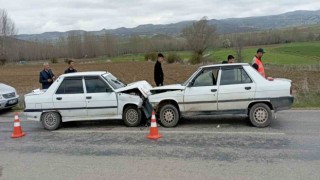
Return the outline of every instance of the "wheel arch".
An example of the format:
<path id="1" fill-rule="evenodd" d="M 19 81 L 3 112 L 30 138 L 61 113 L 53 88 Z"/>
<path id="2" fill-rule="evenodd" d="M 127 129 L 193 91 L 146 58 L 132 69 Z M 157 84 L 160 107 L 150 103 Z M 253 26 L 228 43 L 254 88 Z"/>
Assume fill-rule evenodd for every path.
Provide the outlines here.
<path id="1" fill-rule="evenodd" d="M 269 101 L 253 101 L 255 102 L 251 102 L 248 107 L 247 112 L 247 114 L 249 114 L 250 110 L 255 104 L 262 103 L 267 105 L 270 109 L 270 110 L 274 110 L 274 108 L 271 102 Z"/>
<path id="2" fill-rule="evenodd" d="M 138 108 L 139 110 L 139 106 L 136 104 L 132 103 L 128 103 L 124 105 L 122 110 L 122 114 L 123 114 L 126 108 L 130 106 L 134 106 Z"/>
<path id="3" fill-rule="evenodd" d="M 40 122 L 42 122 L 42 118 L 44 114 L 49 112 L 53 112 L 57 113 L 60 117 L 62 122 L 63 122 L 63 117 L 62 117 L 60 112 L 57 110 L 51 110 L 47 111 L 42 111 L 41 115 L 40 116 Z"/>
<path id="4" fill-rule="evenodd" d="M 179 113 L 180 116 L 180 109 L 178 104 L 175 100 L 171 99 L 165 99 L 161 101 L 160 102 L 157 107 L 156 110 L 158 113 L 160 109 L 164 106 L 168 104 L 170 104 L 174 105 L 177 109 Z"/>

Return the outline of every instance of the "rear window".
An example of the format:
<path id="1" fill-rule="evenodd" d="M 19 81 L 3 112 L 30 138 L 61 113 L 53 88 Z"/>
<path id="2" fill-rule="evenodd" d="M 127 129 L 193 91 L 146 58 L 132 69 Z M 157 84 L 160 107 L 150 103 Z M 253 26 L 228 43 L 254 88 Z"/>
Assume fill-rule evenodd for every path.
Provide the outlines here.
<path id="1" fill-rule="evenodd" d="M 63 81 L 56 92 L 56 94 L 77 94 L 84 93 L 83 87 L 83 83 L 81 78 L 76 78 L 78 79 L 64 79 Z"/>

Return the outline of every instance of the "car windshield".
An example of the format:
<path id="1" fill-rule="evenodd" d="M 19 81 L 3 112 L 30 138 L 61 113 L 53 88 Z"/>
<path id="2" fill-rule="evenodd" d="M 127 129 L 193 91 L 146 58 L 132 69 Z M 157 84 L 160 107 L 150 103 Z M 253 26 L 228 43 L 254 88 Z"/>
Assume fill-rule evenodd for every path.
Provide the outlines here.
<path id="1" fill-rule="evenodd" d="M 126 86 L 126 84 L 122 82 L 122 81 L 118 79 L 110 73 L 106 73 L 108 74 L 104 74 L 103 77 L 106 81 L 107 80 L 108 83 L 115 89 L 121 88 Z"/>
<path id="2" fill-rule="evenodd" d="M 189 85 L 188 84 L 194 77 L 196 75 L 199 73 L 200 70 L 201 72 L 201 68 L 200 68 L 195 72 L 181 85 L 185 86 Z"/>

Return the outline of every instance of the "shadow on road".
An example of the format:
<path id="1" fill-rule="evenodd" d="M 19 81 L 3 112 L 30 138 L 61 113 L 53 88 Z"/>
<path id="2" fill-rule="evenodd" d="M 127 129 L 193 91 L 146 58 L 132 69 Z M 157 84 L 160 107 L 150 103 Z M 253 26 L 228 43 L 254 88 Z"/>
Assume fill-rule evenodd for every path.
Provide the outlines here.
<path id="1" fill-rule="evenodd" d="M 219 116 L 206 116 L 204 117 L 182 118 L 180 120 L 177 127 L 182 127 L 199 126 L 203 127 L 204 126 L 212 127 L 221 126 L 227 127 L 225 126 L 241 127 L 245 126 L 246 127 L 250 127 L 252 126 L 249 121 L 246 117 L 228 116 L 223 116 L 225 117 Z M 96 121 L 87 121 L 67 122 L 63 123 L 63 128 L 108 128 L 125 127 L 123 121 L 119 120 L 98 120 Z M 140 127 L 146 127 L 146 125 L 145 121 L 140 124 Z M 161 123 L 158 122 L 158 123 L 161 127 Z"/>

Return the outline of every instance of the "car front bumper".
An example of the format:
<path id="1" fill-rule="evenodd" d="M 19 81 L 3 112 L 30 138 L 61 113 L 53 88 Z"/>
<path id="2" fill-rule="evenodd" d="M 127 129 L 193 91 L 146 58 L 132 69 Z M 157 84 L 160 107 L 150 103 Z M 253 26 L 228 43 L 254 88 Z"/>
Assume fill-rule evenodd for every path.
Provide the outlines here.
<path id="1" fill-rule="evenodd" d="M 19 103 L 19 98 L 17 95 L 17 97 L 6 99 L 4 99 L 0 100 L 0 109 L 4 109 L 11 108 L 15 106 Z"/>

